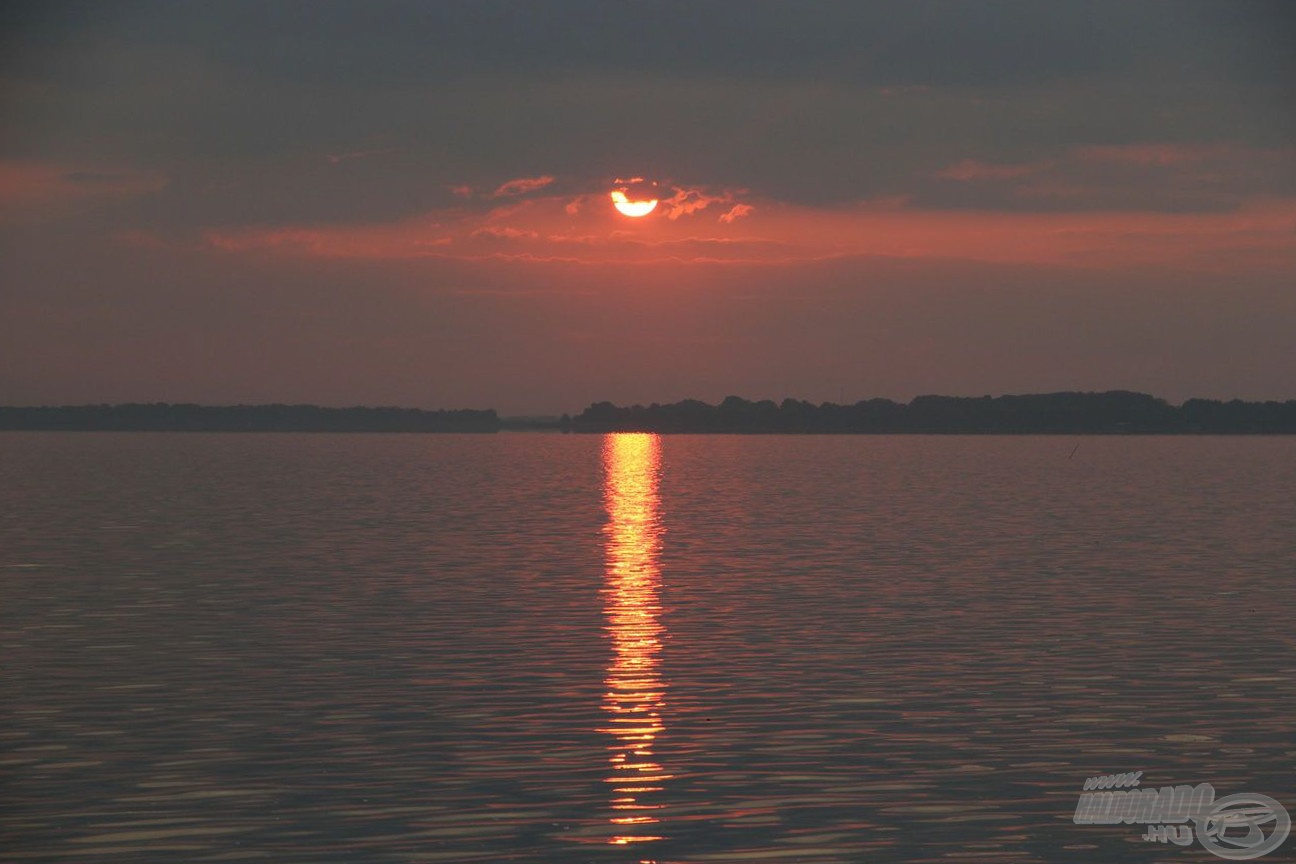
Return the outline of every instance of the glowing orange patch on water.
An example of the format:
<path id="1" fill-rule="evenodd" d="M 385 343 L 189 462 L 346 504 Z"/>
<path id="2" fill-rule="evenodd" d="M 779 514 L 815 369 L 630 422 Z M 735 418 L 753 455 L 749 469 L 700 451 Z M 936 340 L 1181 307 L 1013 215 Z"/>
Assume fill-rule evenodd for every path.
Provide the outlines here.
<path id="1" fill-rule="evenodd" d="M 615 846 L 661 840 L 658 834 L 630 833 L 634 827 L 653 825 L 660 821 L 652 812 L 664 805 L 642 800 L 644 794 L 663 790 L 658 784 L 672 778 L 653 757 L 653 743 L 665 728 L 662 718 L 666 685 L 659 672 L 663 627 L 660 621 L 660 570 L 658 562 L 661 540 L 658 488 L 660 464 L 660 439 L 652 434 L 612 434 L 604 439 L 605 503 L 609 518 L 606 533 L 605 615 L 614 653 L 605 678 L 607 689 L 603 705 L 610 724 L 601 731 L 612 737 L 609 784 L 613 787 L 611 822 L 618 832 L 607 841 Z"/>

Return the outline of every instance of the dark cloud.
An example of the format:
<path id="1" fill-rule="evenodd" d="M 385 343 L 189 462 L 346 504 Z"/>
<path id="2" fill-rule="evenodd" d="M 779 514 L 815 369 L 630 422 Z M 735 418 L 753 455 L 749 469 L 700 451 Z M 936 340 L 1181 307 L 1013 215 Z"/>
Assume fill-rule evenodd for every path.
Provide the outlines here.
<path id="1" fill-rule="evenodd" d="M 1027 0 L 969 3 L 962 0 L 921 0 L 902 4 L 841 0 L 790 4 L 776 0 L 686 0 L 615 3 L 593 0 L 535 3 L 525 0 L 430 3 L 413 0 L 363 4 L 338 0 L 227 1 L 217 4 L 28 2 L 7 13 L 10 43 L 46 52 L 100 38 L 142 45 L 179 45 L 217 64 L 300 82 L 398 85 L 412 80 L 453 82 L 458 75 L 522 73 L 559 76 L 583 72 L 783 79 L 831 77 L 861 83 L 961 85 L 1040 84 L 1064 77 L 1127 72 L 1148 60 L 1180 70 L 1231 65 L 1269 80 L 1289 63 L 1283 35 L 1294 19 L 1285 0 L 1240 4 L 1227 0 L 1136 3 L 1113 0 L 1047 4 Z"/>
<path id="2" fill-rule="evenodd" d="M 512 177 L 548 174 L 610 176 L 628 172 L 752 187 L 791 200 L 830 201 L 894 194 L 914 174 L 964 158 L 1023 160 L 1069 145 L 1219 139 L 1277 145 L 1293 133 L 1287 7 L 1284 3 L 966 2 L 574 2 L 231 2 L 216 3 L 20 3 L 10 15 L 0 77 L 0 111 L 8 120 L 0 149 L 12 156 L 111 159 L 194 177 L 204 188 L 277 170 L 294 214 L 336 218 L 350 205 L 375 215 L 413 212 L 447 185 L 495 186 Z M 396 149 L 399 157 L 325 176 L 311 173 L 332 155 Z M 216 218 L 242 216 L 217 192 L 207 206 Z M 270 183 L 267 218 L 281 209 Z M 261 178 L 237 199 L 256 199 Z M 373 192 L 357 202 L 359 176 Z"/>
<path id="3" fill-rule="evenodd" d="M 1258 196 L 1296 196 L 1296 148 L 1250 148 L 1222 143 L 1187 145 L 1159 144 L 1076 146 L 1039 160 L 1014 163 L 988 163 L 966 158 L 911 183 L 912 200 L 921 205 L 941 208 L 1051 211 L 1076 210 L 1190 212 L 1229 211 Z"/>

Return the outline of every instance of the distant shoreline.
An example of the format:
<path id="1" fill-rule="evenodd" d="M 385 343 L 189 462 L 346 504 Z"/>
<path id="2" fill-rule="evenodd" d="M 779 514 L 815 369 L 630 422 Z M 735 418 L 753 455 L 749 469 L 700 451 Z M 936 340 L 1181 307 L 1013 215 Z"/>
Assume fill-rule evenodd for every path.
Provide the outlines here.
<path id="1" fill-rule="evenodd" d="M 1177 406 L 1147 394 L 1113 391 L 974 397 L 920 396 L 907 403 L 875 398 L 850 405 L 816 404 L 792 399 L 751 401 L 731 395 L 717 406 L 691 399 L 669 404 L 617 406 L 609 402 L 596 402 L 574 417 L 500 417 L 494 409 L 429 410 L 389 407 L 329 407 L 284 404 L 221 406 L 167 403 L 29 407 L 0 407 L 0 431 L 315 432 L 492 433 L 503 431 L 552 431 L 592 433 L 627 431 L 692 434 L 1245 434 L 1275 435 L 1296 434 L 1296 400 L 1255 402 L 1190 399 Z"/>
<path id="2" fill-rule="evenodd" d="M 752 402 L 732 395 L 716 406 L 693 400 L 664 405 L 619 407 L 607 402 L 596 403 L 574 418 L 563 418 L 562 427 L 574 432 L 643 431 L 665 433 L 892 434 L 1296 434 L 1296 399 L 1285 402 L 1254 402 L 1189 399 L 1179 407 L 1147 394 L 1120 391 L 1096 393 L 1069 392 L 991 397 L 918 396 L 907 404 L 878 398 L 847 405 L 792 400 Z"/>

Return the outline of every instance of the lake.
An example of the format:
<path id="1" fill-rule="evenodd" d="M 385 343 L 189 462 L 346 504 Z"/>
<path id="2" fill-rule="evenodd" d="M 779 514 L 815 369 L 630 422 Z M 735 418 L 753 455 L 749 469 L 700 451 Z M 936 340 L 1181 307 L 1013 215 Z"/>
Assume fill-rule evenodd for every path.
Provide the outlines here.
<path id="1" fill-rule="evenodd" d="M 655 436 L 6 433 L 0 436 L 0 616 L 2 634 L 0 858 L 7 861 L 550 862 L 1217 861 L 1203 850 L 1142 841 L 1143 825 L 1075 825 L 1071 819 L 1087 777 L 1141 770 L 1143 788 L 1210 782 L 1219 796 L 1259 792 L 1296 810 L 1296 437 Z M 1293 840 L 1261 861 L 1292 860 Z"/>

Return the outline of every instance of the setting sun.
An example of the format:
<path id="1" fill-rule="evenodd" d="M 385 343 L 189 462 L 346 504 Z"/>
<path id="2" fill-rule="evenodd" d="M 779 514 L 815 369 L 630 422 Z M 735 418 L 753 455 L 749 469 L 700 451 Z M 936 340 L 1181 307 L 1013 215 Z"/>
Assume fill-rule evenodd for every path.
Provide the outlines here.
<path id="1" fill-rule="evenodd" d="M 630 200 L 622 190 L 614 190 L 610 194 L 615 208 L 624 215 L 631 217 L 644 217 L 653 211 L 659 202 L 656 198 L 644 200 Z"/>
<path id="2" fill-rule="evenodd" d="M 646 216 L 654 210 L 659 202 L 659 188 L 657 183 L 638 176 L 626 179 L 617 178 L 610 194 L 614 207 L 622 214 L 629 217 L 638 218 Z"/>

